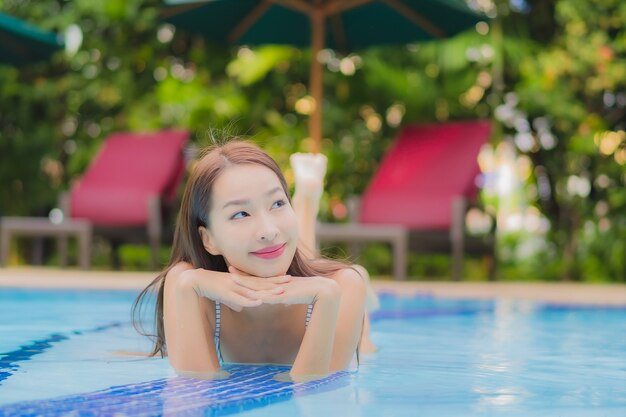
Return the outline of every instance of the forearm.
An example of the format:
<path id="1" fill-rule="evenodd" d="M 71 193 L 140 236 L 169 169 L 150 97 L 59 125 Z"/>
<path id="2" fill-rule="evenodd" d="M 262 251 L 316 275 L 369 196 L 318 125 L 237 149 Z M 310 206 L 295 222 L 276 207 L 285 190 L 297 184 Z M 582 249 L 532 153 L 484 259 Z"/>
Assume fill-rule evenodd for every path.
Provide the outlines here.
<path id="1" fill-rule="evenodd" d="M 202 304 L 207 301 L 199 295 L 197 276 L 193 274 L 188 274 L 179 278 L 174 288 L 175 313 L 174 317 L 169 316 L 174 322 L 173 343 L 175 348 L 169 355 L 172 366 L 179 372 L 206 373 L 218 372 L 220 368 L 214 346 L 209 340 L 210 327 Z"/>
<path id="2" fill-rule="evenodd" d="M 293 365 L 290 375 L 295 379 L 324 375 L 329 373 L 334 344 L 334 340 L 341 297 L 340 289 L 334 281 L 324 279 L 322 286 L 315 301 L 311 317 L 298 353 Z"/>
<path id="3" fill-rule="evenodd" d="M 171 363 L 177 371 L 206 372 L 215 372 L 219 367 L 215 345 L 213 341 L 214 328 L 212 315 L 213 302 L 220 302 L 234 311 L 238 312 L 247 307 L 255 307 L 260 305 L 264 296 L 281 294 L 284 290 L 280 285 L 289 282 L 289 277 L 260 278 L 249 276 L 242 276 L 238 273 L 213 271 L 209 270 L 188 268 L 181 273 L 166 277 L 165 312 L 166 336 Z"/>
<path id="4" fill-rule="evenodd" d="M 308 196 L 299 195 L 297 190 L 292 200 L 294 210 L 297 217 L 300 241 L 300 248 L 308 258 L 314 258 L 317 254 L 316 231 L 316 225 L 319 208 L 319 199 L 314 199 Z"/>
<path id="5" fill-rule="evenodd" d="M 307 257 L 315 257 L 317 251 L 315 231 L 316 222 L 319 209 L 319 204 L 323 191 L 324 178 L 327 164 L 327 158 L 322 154 L 309 154 L 295 153 L 290 156 L 291 165 L 294 171 L 295 181 L 295 192 L 292 200 L 293 206 L 298 218 L 300 237 L 300 246 Z"/>

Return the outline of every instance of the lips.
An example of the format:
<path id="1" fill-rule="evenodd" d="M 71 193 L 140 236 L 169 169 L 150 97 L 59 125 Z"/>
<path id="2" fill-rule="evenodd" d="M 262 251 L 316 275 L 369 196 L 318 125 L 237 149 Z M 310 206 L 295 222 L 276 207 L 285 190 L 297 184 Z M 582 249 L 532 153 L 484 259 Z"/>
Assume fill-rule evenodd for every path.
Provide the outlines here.
<path id="1" fill-rule="evenodd" d="M 251 252 L 252 255 L 265 259 L 272 259 L 278 257 L 283 253 L 286 246 L 286 243 L 281 244 L 267 247 L 255 252 Z"/>

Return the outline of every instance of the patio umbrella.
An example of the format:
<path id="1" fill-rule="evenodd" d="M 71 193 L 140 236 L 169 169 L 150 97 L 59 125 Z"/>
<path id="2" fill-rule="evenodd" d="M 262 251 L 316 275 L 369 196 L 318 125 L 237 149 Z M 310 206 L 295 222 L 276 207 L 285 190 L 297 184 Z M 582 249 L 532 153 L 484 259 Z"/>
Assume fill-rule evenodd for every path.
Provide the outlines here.
<path id="1" fill-rule="evenodd" d="M 374 45 L 393 44 L 402 44 L 452 36 L 484 20 L 484 16 L 471 11 L 462 0 L 208 0 L 202 1 L 166 0 L 167 7 L 163 12 L 164 20 L 182 28 L 199 33 L 210 39 L 223 42 L 252 45 L 269 44 L 281 44 L 311 47 L 313 59 L 311 63 L 309 89 L 315 103 L 309 121 L 309 133 L 317 153 L 321 142 L 321 106 L 323 98 L 322 77 L 322 65 L 316 57 L 321 50 L 328 47 L 345 52 Z"/>
<path id="2" fill-rule="evenodd" d="M 54 33 L 42 30 L 24 21 L 0 12 L 0 64 L 8 64 L 19 65 L 31 62 L 47 59 L 53 53 L 64 48 L 64 43 L 61 37 Z"/>

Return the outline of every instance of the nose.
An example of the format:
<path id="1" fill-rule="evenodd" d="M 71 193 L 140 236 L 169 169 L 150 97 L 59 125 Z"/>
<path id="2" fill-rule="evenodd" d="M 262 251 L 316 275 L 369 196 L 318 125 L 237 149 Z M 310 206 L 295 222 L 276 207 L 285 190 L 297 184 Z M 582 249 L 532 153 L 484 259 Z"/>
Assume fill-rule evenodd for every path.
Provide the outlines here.
<path id="1" fill-rule="evenodd" d="M 279 230 L 277 226 L 270 215 L 262 215 L 258 217 L 257 234 L 257 240 L 264 242 L 273 242 L 279 234 Z"/>

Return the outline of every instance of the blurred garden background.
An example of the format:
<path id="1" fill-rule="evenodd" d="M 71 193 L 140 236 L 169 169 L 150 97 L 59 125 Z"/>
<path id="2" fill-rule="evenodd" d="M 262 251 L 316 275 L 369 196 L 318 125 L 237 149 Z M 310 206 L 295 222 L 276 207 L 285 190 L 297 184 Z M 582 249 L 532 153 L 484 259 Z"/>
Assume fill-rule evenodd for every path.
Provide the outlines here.
<path id="1" fill-rule="evenodd" d="M 451 39 L 409 45 L 374 47 L 344 55 L 328 49 L 323 51 L 325 96 L 322 152 L 328 156 L 329 163 L 321 216 L 325 221 L 345 222 L 347 197 L 362 193 L 399 129 L 406 124 L 490 118 L 495 126 L 489 146 L 482 150 L 478 160 L 483 174 L 482 209 L 469 212 L 466 221 L 469 232 L 482 233 L 493 220 L 497 225 L 497 279 L 502 280 L 564 280 L 598 282 L 626 282 L 626 7 L 621 0 L 470 0 L 467 4 L 491 18 Z M 0 11 L 57 33 L 73 34 L 66 51 L 58 52 L 48 60 L 22 66 L 0 65 L 0 216 L 46 216 L 58 205 L 58 197 L 83 172 L 109 132 L 140 131 L 174 127 L 189 129 L 198 148 L 211 143 L 209 129 L 224 129 L 234 135 L 249 135 L 276 158 L 292 182 L 289 154 L 312 149 L 307 136 L 307 120 L 312 104 L 308 89 L 310 50 L 283 46 L 231 46 L 217 44 L 161 21 L 162 2 L 158 0 L 0 0 Z M 450 256 L 410 256 L 410 279 L 449 279 Z M 359 260 L 376 276 L 390 274 L 391 252 L 384 245 L 371 244 Z M 121 251 L 122 269 L 149 269 L 149 246 L 125 245 Z M 93 268 L 110 269 L 108 243 L 94 242 Z M 463 276 L 470 280 L 487 280 L 481 259 L 467 259 Z M 20 242 L 10 264 L 28 263 L 29 242 Z M 44 262 L 55 265 L 55 250 L 49 250 Z M 161 256 L 166 263 L 169 249 L 164 245 Z"/>

